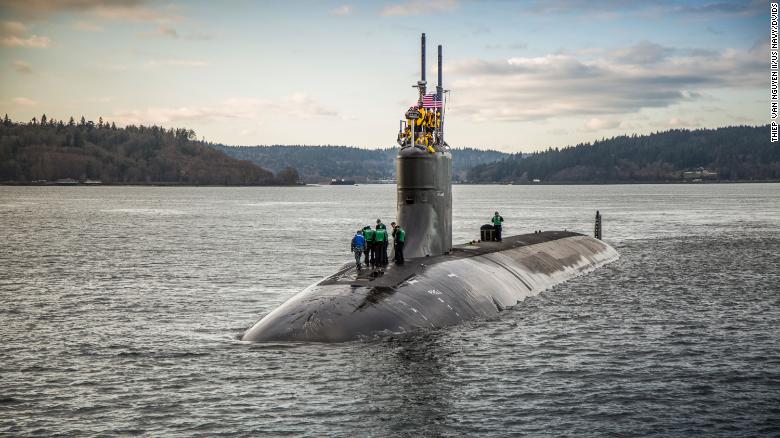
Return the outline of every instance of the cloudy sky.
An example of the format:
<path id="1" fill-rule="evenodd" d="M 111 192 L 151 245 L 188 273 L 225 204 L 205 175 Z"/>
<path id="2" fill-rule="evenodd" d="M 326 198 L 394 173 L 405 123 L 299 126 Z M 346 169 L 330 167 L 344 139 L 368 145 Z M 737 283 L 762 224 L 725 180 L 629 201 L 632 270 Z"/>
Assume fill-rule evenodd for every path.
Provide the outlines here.
<path id="1" fill-rule="evenodd" d="M 411 85 L 419 78 L 419 33 L 427 32 L 430 61 L 435 58 L 435 44 L 444 44 L 445 88 L 450 89 L 447 138 L 451 145 L 525 152 L 629 133 L 645 133 L 668 129 L 768 123 L 768 75 L 769 5 L 767 1 L 704 0 L 700 1 L 482 1 L 450 0 L 386 1 L 306 1 L 150 2 L 139 0 L 3 0 L 0 4 L 0 110 L 15 120 L 28 120 L 43 113 L 56 118 L 81 117 L 96 120 L 100 117 L 122 124 L 154 124 L 191 128 L 208 140 L 230 144 L 345 144 L 366 147 L 393 146 L 400 117 L 416 97 Z M 435 77 L 435 66 L 429 61 L 429 80 Z"/>

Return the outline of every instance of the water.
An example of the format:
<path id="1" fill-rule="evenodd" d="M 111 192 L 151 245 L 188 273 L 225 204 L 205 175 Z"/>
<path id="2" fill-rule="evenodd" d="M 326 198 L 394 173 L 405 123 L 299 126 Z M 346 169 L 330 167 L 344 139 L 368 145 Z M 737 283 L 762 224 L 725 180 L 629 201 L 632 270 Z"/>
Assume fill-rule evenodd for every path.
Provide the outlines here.
<path id="1" fill-rule="evenodd" d="M 472 240 L 497 208 L 504 217 L 506 234 L 562 228 L 590 233 L 596 208 L 604 215 L 604 238 L 621 253 L 620 261 L 531 298 L 497 318 L 407 337 L 331 345 L 249 345 L 235 339 L 251 324 L 293 294 L 350 261 L 348 238 L 356 229 L 380 217 L 389 223 L 394 211 L 394 186 L 275 188 L 0 187 L 0 435 L 91 435 L 138 434 L 161 436 L 269 435 L 406 436 L 454 435 L 725 436 L 780 435 L 780 185 L 736 184 L 730 185 L 524 186 L 456 186 L 454 192 L 455 242 Z"/>

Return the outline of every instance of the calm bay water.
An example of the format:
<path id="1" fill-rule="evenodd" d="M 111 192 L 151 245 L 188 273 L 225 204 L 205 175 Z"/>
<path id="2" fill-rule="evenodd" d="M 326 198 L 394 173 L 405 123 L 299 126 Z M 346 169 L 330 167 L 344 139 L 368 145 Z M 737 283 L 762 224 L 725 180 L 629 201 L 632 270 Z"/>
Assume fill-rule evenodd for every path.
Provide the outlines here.
<path id="1" fill-rule="evenodd" d="M 473 240 L 496 209 L 504 216 L 506 235 L 563 228 L 591 234 L 596 208 L 604 215 L 604 238 L 621 253 L 620 261 L 531 298 L 496 318 L 411 336 L 331 345 L 248 344 L 235 340 L 248 326 L 298 291 L 350 261 L 349 238 L 356 229 L 381 217 L 387 224 L 394 218 L 395 186 L 271 188 L 0 187 L 0 435 L 143 435 L 165 436 L 268 435 L 396 436 L 445 435 L 735 436 L 780 435 L 780 184 L 736 184 L 726 185 L 525 186 L 456 186 L 454 192 L 454 242 Z"/>

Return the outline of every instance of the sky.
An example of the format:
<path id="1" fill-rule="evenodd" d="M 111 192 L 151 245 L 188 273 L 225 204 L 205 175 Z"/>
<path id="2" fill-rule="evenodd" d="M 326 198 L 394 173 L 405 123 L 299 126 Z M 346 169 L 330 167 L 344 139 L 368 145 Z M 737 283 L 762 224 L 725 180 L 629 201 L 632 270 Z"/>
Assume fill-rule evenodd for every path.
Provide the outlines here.
<path id="1" fill-rule="evenodd" d="M 140 124 L 190 128 L 206 140 L 231 145 L 284 144 L 333 144 L 374 148 L 394 146 L 400 118 L 417 97 L 412 85 L 420 78 L 419 33 L 427 33 L 429 85 L 436 80 L 436 44 L 444 45 L 444 88 L 449 90 L 445 138 L 451 146 L 528 152 L 627 134 L 643 134 L 671 129 L 769 123 L 769 1 L 679 1 L 663 0 L 477 1 L 455 0 L 379 1 L 268 1 L 4 0 L 0 4 L 0 111 L 21 122 L 36 117 L 103 119 L 122 125 Z"/>

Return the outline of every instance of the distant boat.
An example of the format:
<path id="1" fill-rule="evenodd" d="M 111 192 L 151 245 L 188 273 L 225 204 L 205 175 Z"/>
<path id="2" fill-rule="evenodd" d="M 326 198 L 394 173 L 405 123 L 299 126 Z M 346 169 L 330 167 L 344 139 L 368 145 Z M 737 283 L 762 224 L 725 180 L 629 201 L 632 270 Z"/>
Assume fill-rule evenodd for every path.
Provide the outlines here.
<path id="1" fill-rule="evenodd" d="M 356 182 L 353 180 L 346 180 L 342 178 L 340 179 L 332 179 L 330 185 L 356 185 Z"/>
<path id="2" fill-rule="evenodd" d="M 52 184 L 57 185 L 78 185 L 79 183 L 80 182 L 72 178 L 63 178 L 57 180 Z"/>

